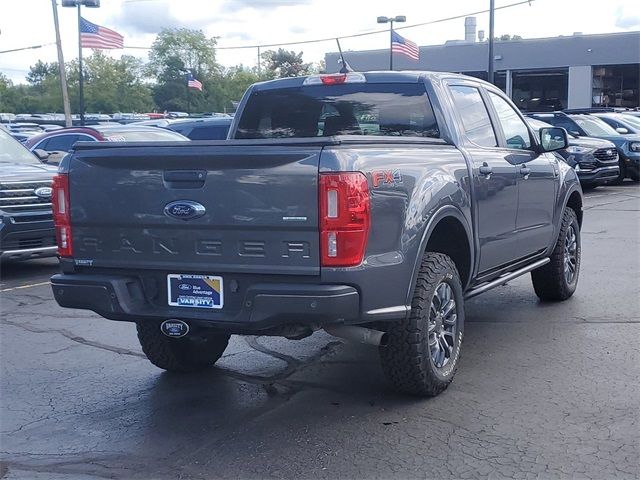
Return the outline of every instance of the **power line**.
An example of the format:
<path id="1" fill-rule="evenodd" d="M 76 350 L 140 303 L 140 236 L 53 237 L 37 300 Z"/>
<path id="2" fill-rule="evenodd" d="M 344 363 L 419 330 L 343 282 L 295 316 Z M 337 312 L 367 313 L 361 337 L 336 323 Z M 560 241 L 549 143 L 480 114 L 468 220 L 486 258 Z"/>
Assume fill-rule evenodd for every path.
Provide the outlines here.
<path id="1" fill-rule="evenodd" d="M 247 49 L 263 48 L 318 43 L 330 41 L 335 42 L 336 36 L 309 40 L 277 43 L 248 45 L 224 46 L 216 46 L 215 50 L 224 50 Z M 405 26 L 397 27 L 394 30 L 408 29 L 423 26 L 446 22 L 452 20 L 461 19 L 469 16 L 482 14 L 491 11 L 488 9 L 478 11 L 444 18 Z M 336 38 L 343 39 L 354 38 L 384 33 L 388 34 L 388 29 L 378 30 L 368 32 L 359 33 L 343 36 L 339 36 Z M 495 10 L 500 10 L 525 4 L 531 5 L 534 0 L 523 0 L 518 2 L 496 7 Z M 150 50 L 152 47 L 132 46 L 126 46 L 125 48 L 131 49 Z M 154 1 L 152 0 L 129 0 L 129 2 L 138 1 Z"/>
<path id="2" fill-rule="evenodd" d="M 233 50 L 263 48 L 319 43 L 331 41 L 335 41 L 336 36 L 316 39 L 299 41 L 264 44 L 225 46 L 218 46 L 214 48 L 217 50 Z M 470 16 L 488 13 L 490 9 L 486 9 L 468 13 L 415 24 L 398 27 L 394 30 L 408 29 L 460 19 Z M 355 38 L 384 33 L 388 33 L 387 29 L 340 36 L 336 37 L 342 39 Z M 40 48 L 51 45 L 55 45 L 55 42 L 45 44 L 0 51 L 0 54 Z M 500 10 L 526 4 L 530 5 L 534 0 L 524 0 L 494 8 Z M 150 50 L 150 47 L 127 45 L 124 49 L 146 50 Z M 154 0 L 129 0 L 124 3 L 135 3 L 139 2 L 156 1 Z"/>
<path id="3" fill-rule="evenodd" d="M 0 54 L 5 53 L 15 52 L 27 50 L 32 49 L 38 49 L 46 46 L 55 45 L 55 42 L 50 42 L 52 43 L 49 43 L 38 45 L 31 46 L 12 49 L 0 51 Z"/>

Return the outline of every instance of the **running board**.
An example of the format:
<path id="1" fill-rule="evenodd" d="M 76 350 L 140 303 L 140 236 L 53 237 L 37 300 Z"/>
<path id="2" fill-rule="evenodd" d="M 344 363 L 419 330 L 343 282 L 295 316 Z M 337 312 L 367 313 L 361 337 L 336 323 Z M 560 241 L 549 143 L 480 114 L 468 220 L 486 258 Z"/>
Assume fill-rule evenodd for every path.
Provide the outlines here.
<path id="1" fill-rule="evenodd" d="M 468 291 L 464 295 L 465 300 L 472 298 L 478 295 L 505 283 L 540 267 L 550 262 L 550 258 L 544 258 L 513 272 L 508 273 L 490 282 L 483 284 Z"/>

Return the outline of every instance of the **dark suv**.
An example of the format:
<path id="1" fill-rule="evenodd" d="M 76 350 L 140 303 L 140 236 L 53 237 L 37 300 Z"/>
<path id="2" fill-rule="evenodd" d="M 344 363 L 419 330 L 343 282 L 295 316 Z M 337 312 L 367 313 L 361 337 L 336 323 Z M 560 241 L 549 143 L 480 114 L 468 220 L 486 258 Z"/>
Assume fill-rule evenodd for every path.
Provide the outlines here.
<path id="1" fill-rule="evenodd" d="M 616 181 L 619 175 L 618 153 L 615 144 L 607 140 L 589 137 L 576 137 L 569 134 L 568 141 L 570 146 L 557 152 L 575 171 L 583 188 L 592 188 Z M 535 118 L 529 117 L 526 122 L 535 130 L 552 126 Z"/>
<path id="2" fill-rule="evenodd" d="M 5 260 L 22 260 L 56 255 L 56 241 L 52 218 L 51 196 L 52 192 L 51 184 L 56 168 L 44 165 L 30 152 L 7 132 L 0 128 L 0 259 Z"/>
<path id="3" fill-rule="evenodd" d="M 232 122 L 232 117 L 214 117 L 212 118 L 205 118 L 173 121 L 165 127 L 181 134 L 192 140 L 225 140 Z"/>
<path id="4" fill-rule="evenodd" d="M 578 137 L 593 137 L 608 140 L 614 143 L 618 152 L 618 160 L 620 171 L 615 183 L 621 183 L 627 176 L 637 182 L 640 178 L 640 136 L 623 136 L 602 120 L 590 114 L 566 114 L 562 112 L 533 112 L 526 115 L 558 127 L 563 127 L 572 135 Z"/>

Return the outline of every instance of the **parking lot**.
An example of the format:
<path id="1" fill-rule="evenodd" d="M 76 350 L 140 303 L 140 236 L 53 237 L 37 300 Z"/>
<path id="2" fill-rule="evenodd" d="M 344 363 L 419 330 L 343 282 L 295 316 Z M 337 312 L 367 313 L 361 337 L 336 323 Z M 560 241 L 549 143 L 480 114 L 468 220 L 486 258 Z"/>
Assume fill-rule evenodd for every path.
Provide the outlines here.
<path id="1" fill-rule="evenodd" d="M 56 271 L 56 259 L 3 265 L 1 285 L 1 478 L 454 478 L 638 478 L 640 445 L 639 407 L 640 391 L 640 298 L 637 291 L 640 262 L 640 190 L 635 183 L 616 187 L 603 187 L 586 193 L 581 280 L 575 295 L 565 303 L 539 303 L 527 275 L 466 303 L 466 337 L 459 371 L 450 389 L 430 400 L 399 395 L 385 385 L 375 347 L 345 343 L 320 332 L 299 342 L 263 337 L 234 337 L 223 359 L 209 373 L 178 376 L 161 372 L 145 359 L 137 342 L 134 324 L 107 321 L 90 312 L 62 309 L 54 302 L 47 279 Z"/>

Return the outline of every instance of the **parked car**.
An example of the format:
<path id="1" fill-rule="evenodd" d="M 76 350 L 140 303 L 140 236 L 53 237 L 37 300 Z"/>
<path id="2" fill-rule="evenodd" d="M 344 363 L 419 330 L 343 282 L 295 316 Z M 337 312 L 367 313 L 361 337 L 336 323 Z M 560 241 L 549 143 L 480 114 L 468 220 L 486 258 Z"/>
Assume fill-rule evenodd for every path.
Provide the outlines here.
<path id="1" fill-rule="evenodd" d="M 169 122 L 165 127 L 174 131 L 178 132 L 192 140 L 223 140 L 227 138 L 227 135 L 233 119 L 229 116 L 223 117 L 213 117 L 185 120 L 177 120 Z"/>
<path id="2" fill-rule="evenodd" d="M 187 141 L 187 138 L 175 132 L 147 126 L 109 124 L 111 125 L 96 125 L 89 127 L 78 127 L 66 128 L 33 136 L 24 143 L 32 152 L 37 152 L 38 157 L 42 160 L 52 164 L 57 164 L 64 155 L 69 152 L 75 143 L 79 141 L 96 141 L 100 142 L 107 141 L 115 142 L 132 141 Z"/>
<path id="3" fill-rule="evenodd" d="M 568 147 L 557 152 L 576 172 L 583 188 L 591 188 L 615 181 L 619 175 L 618 154 L 614 143 L 606 140 L 588 137 L 577 137 L 568 135 Z M 527 116 L 527 122 L 536 132 L 541 128 L 551 127 L 553 125 Z"/>
<path id="4" fill-rule="evenodd" d="M 613 113 L 607 112 L 605 113 L 595 113 L 593 114 L 613 128 L 622 135 L 632 135 L 636 136 L 640 135 L 640 118 L 623 113 Z"/>
<path id="5" fill-rule="evenodd" d="M 640 180 L 640 136 L 624 136 L 620 134 L 602 120 L 590 114 L 574 114 L 568 115 L 562 112 L 533 112 L 526 115 L 556 126 L 564 128 L 572 135 L 579 137 L 593 137 L 608 140 L 614 143 L 618 152 L 619 173 L 616 183 L 621 183 L 627 176 L 636 182 Z"/>
<path id="6" fill-rule="evenodd" d="M 580 269 L 580 232 L 583 198 L 576 172 L 550 152 L 567 147 L 566 130 L 552 127 L 533 132 L 508 97 L 491 84 L 463 75 L 423 72 L 354 72 L 274 80 L 253 85 L 244 95 L 227 140 L 203 144 L 100 145 L 82 142 L 64 159 L 54 183 L 55 198 L 64 199 L 64 210 L 55 209 L 62 273 L 51 278 L 54 297 L 62 307 L 89 309 L 109 319 L 136 322 L 143 351 L 157 367 L 179 372 L 204 370 L 221 358 L 231 334 L 278 335 L 299 340 L 321 328 L 331 334 L 380 346 L 383 371 L 398 390 L 420 395 L 437 395 L 449 385 L 457 368 L 464 332 L 464 300 L 531 271 L 535 293 L 544 300 L 565 300 L 575 292 Z M 359 120 L 366 116 L 368 135 L 364 135 Z"/>
<path id="7" fill-rule="evenodd" d="M 38 159 L 4 129 L 0 129 L 0 260 L 19 260 L 56 256 L 56 244 L 55 233 L 52 219 L 51 188 L 52 179 L 57 169 L 41 164 Z"/>

